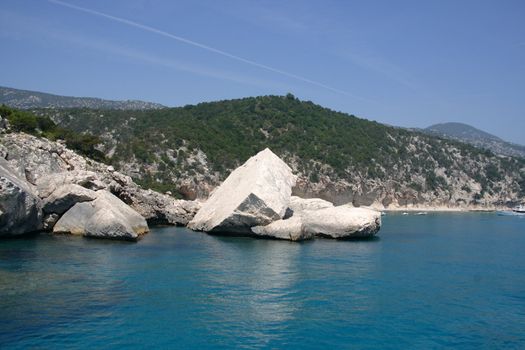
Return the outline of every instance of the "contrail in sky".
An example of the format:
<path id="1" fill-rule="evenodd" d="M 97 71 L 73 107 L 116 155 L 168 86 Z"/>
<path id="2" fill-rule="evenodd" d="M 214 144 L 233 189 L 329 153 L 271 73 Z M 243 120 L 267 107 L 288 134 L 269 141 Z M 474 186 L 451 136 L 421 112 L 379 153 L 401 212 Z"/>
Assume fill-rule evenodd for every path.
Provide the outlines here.
<path id="1" fill-rule="evenodd" d="M 97 11 L 67 3 L 59 0 L 47 0 L 52 3 L 101 17 L 137 28 L 162 36 L 190 45 L 227 57 L 234 60 L 238 61 L 269 71 L 276 73 L 329 90 L 338 93 L 357 99 L 364 100 L 364 98 L 354 95 L 346 91 L 335 88 L 322 83 L 291 73 L 284 71 L 244 58 L 203 44 L 163 31 L 159 29 L 136 22 Z"/>

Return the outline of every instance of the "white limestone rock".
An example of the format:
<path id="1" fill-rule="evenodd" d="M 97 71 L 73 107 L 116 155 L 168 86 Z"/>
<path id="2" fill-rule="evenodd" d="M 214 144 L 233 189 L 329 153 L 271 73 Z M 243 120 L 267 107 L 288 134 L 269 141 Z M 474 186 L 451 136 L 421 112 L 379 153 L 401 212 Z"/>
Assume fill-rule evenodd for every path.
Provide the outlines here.
<path id="1" fill-rule="evenodd" d="M 294 241 L 298 241 L 310 239 L 314 237 L 314 236 L 311 232 L 307 232 L 300 216 L 294 216 L 285 220 L 278 220 L 273 222 L 268 225 L 264 226 L 256 226 L 251 228 L 251 231 L 257 236 L 274 238 Z"/>
<path id="2" fill-rule="evenodd" d="M 63 215 L 53 227 L 53 233 L 66 233 L 91 237 L 115 239 L 128 240 L 136 240 L 149 231 L 146 221 L 143 217 L 115 196 L 104 190 L 96 192 L 96 199 L 92 201 L 77 203 Z"/>
<path id="3" fill-rule="evenodd" d="M 42 226 L 42 217 L 41 204 L 38 198 L 35 194 L 30 184 L 11 168 L 4 159 L 0 158 L 0 236 L 18 235 L 35 231 L 40 230 Z"/>
<path id="4" fill-rule="evenodd" d="M 381 225 L 381 213 L 375 210 L 360 208 L 355 208 L 344 205 L 335 207 L 322 209 L 313 211 L 306 211 L 301 216 L 306 232 L 319 236 L 330 238 L 335 238 L 339 239 L 348 238 L 366 238 L 374 236 L 379 230 Z"/>
<path id="5" fill-rule="evenodd" d="M 291 196 L 290 200 L 289 207 L 293 212 L 294 217 L 295 216 L 305 211 L 310 210 L 317 210 L 334 207 L 333 203 L 319 198 L 313 198 L 305 199 L 295 196 Z"/>
<path id="6" fill-rule="evenodd" d="M 311 239 L 315 237 L 320 237 L 341 239 L 358 238 L 368 238 L 373 236 L 379 231 L 381 223 L 381 217 L 380 213 L 373 210 L 361 208 L 355 208 L 348 206 L 339 206 L 337 207 L 329 207 L 316 210 L 309 210 L 301 211 L 297 214 L 285 220 L 278 220 L 266 226 L 257 226 L 252 228 L 252 232 L 259 236 L 297 241 Z"/>
<path id="7" fill-rule="evenodd" d="M 224 182 L 219 186 L 202 206 L 188 226 L 191 229 L 201 231 L 240 234 L 252 234 L 251 227 L 265 225 L 283 218 L 288 207 L 292 189 L 296 181 L 296 176 L 292 174 L 292 169 L 269 149 L 265 149 L 252 157 L 241 166 L 232 172 Z"/>

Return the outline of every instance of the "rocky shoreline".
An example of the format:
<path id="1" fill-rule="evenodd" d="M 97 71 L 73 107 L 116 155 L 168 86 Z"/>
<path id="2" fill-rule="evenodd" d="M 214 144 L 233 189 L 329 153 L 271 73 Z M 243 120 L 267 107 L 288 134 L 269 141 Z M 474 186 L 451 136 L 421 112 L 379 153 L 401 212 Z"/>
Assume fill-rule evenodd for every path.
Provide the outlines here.
<path id="1" fill-rule="evenodd" d="M 205 202 L 181 200 L 150 190 L 145 190 L 133 182 L 131 178 L 116 171 L 111 167 L 83 157 L 68 149 L 64 144 L 22 133 L 6 133 L 0 135 L 0 237 L 13 236 L 40 231 L 89 237 L 136 241 L 150 230 L 148 225 L 182 225 L 194 230 L 215 233 L 266 237 L 296 241 L 320 237 L 343 239 L 371 237 L 377 233 L 381 224 L 380 212 L 371 209 L 355 208 L 347 205 L 335 206 L 331 203 L 320 199 L 303 199 L 292 195 L 292 189 L 297 179 L 290 167 L 268 149 L 261 151 L 232 173 L 211 195 Z"/>
<path id="2" fill-rule="evenodd" d="M 463 213 L 468 212 L 493 212 L 500 211 L 509 210 L 509 207 L 505 206 L 497 207 L 473 206 L 465 207 L 449 207 L 427 206 L 413 206 L 415 207 L 399 208 L 387 208 L 383 209 L 379 207 L 369 207 L 369 208 L 380 211 L 385 212 L 459 212 Z"/>
<path id="3" fill-rule="evenodd" d="M 200 206 L 199 202 L 178 200 L 168 195 L 140 188 L 131 178 L 116 171 L 110 166 L 87 159 L 68 149 L 64 144 L 22 133 L 5 133 L 0 136 L 0 178 L 2 182 L 0 189 L 0 236 L 17 235 L 41 230 L 58 233 L 67 233 L 87 236 L 131 240 L 137 240 L 143 234 L 149 231 L 148 224 L 186 225 L 193 217 Z"/>

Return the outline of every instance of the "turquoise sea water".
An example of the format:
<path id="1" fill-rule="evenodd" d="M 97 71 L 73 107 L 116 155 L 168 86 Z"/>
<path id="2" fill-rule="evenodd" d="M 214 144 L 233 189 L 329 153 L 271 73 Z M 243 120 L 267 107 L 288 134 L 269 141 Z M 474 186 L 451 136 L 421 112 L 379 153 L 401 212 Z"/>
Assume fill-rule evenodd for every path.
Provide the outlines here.
<path id="1" fill-rule="evenodd" d="M 322 240 L 300 243 L 259 239 L 218 237 L 189 231 L 183 228 L 156 228 L 139 243 L 128 243 L 63 236 L 53 237 L 44 235 L 32 238 L 0 241 L 0 349 L 127 348 L 289 348 L 420 349 L 443 348 L 470 349 L 525 349 L 525 217 L 506 217 L 493 214 L 430 214 L 426 216 L 386 215 L 379 239 L 368 241 L 344 241 Z"/>

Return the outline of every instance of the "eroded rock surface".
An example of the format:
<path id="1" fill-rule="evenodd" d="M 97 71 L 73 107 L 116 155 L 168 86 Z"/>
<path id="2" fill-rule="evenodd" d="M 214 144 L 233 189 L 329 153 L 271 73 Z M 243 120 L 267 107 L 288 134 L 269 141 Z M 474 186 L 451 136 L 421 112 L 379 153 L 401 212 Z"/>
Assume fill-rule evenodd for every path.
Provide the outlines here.
<path id="1" fill-rule="evenodd" d="M 62 142 L 55 142 L 22 133 L 1 134 L 0 156 L 5 159 L 20 177 L 37 186 L 39 196 L 44 199 L 48 197 L 60 186 L 75 184 L 94 191 L 105 189 L 115 195 L 143 216 L 149 222 L 156 224 L 186 225 L 193 217 L 200 207 L 199 202 L 179 200 L 167 195 L 141 188 L 128 176 L 120 173 L 112 167 L 81 156 L 69 149 Z"/>
<path id="2" fill-rule="evenodd" d="M 43 200 L 43 211 L 48 214 L 53 213 L 58 214 L 62 214 L 72 207 L 75 203 L 90 201 L 94 200 L 97 196 L 95 191 L 88 189 L 76 184 L 70 184 L 66 185 L 62 185 L 54 190 L 48 197 Z"/>
<path id="3" fill-rule="evenodd" d="M 149 231 L 146 221 L 143 217 L 112 194 L 104 190 L 96 191 L 96 197 L 93 201 L 77 203 L 62 216 L 54 226 L 53 233 L 66 233 L 91 237 L 136 240 Z"/>
<path id="4" fill-rule="evenodd" d="M 256 226 L 251 229 L 254 234 L 258 236 L 265 237 L 282 239 L 294 241 L 306 240 L 314 237 L 314 235 L 306 230 L 302 218 L 298 216 L 295 216 L 285 220 L 278 220 L 273 222 L 268 225 L 264 226 Z"/>
<path id="5" fill-rule="evenodd" d="M 361 238 L 368 238 L 373 236 L 379 231 L 381 224 L 381 217 L 380 212 L 368 209 L 360 208 L 355 208 L 346 205 L 335 207 L 329 202 L 319 199 L 303 199 L 295 197 L 293 206 L 295 209 L 293 217 L 282 220 L 278 220 L 266 226 L 257 226 L 252 228 L 252 232 L 257 235 L 267 237 L 271 237 L 296 241 L 311 239 L 315 237 L 319 237 L 340 239 Z"/>
<path id="6" fill-rule="evenodd" d="M 336 207 L 304 212 L 301 216 L 306 231 L 315 235 L 331 238 L 366 238 L 371 237 L 379 231 L 381 224 L 381 213 L 374 210 L 362 208 L 355 208 L 344 205 Z"/>
<path id="7" fill-rule="evenodd" d="M 6 236 L 23 234 L 39 230 L 42 226 L 42 214 L 39 200 L 30 185 L 9 166 L 5 160 L 0 158 L 0 236 Z"/>

